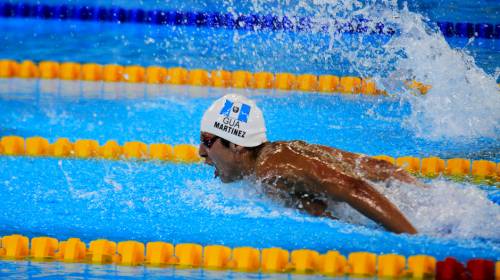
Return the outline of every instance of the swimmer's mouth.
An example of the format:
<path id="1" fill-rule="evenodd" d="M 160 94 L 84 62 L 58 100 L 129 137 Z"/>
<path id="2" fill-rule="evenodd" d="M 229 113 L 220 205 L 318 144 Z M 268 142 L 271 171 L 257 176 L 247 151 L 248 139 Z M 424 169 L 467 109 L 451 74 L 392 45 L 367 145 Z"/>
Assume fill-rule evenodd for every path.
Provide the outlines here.
<path id="1" fill-rule="evenodd" d="M 219 177 L 219 173 L 218 169 L 213 162 L 209 162 L 205 161 L 206 164 L 210 166 L 213 166 L 215 168 L 214 173 L 214 178 L 215 178 Z"/>

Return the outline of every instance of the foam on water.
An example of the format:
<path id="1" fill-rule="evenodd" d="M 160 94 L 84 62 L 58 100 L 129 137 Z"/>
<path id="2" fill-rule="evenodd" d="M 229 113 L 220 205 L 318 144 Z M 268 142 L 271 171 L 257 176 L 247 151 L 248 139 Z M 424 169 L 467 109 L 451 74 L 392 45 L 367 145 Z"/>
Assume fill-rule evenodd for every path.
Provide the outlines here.
<path id="1" fill-rule="evenodd" d="M 406 185 L 392 189 L 386 189 L 385 194 L 393 199 L 396 203 L 422 233 L 437 236 L 467 238 L 479 237 L 497 240 L 500 239 L 500 232 L 497 225 L 500 224 L 500 206 L 494 203 L 488 199 L 485 192 L 472 185 L 464 183 L 458 183 L 443 179 L 432 180 L 430 189 L 424 189 Z"/>
<path id="2" fill-rule="evenodd" d="M 489 200 L 485 192 L 470 184 L 455 182 L 440 178 L 429 182 L 429 188 L 423 188 L 407 184 L 394 184 L 387 186 L 380 184 L 375 184 L 376 188 L 393 202 L 399 208 L 418 230 L 422 234 L 438 237 L 455 238 L 484 238 L 496 240 L 500 239 L 500 232 L 497 227 L 500 222 L 500 206 Z M 346 204 L 334 206 L 333 211 L 341 218 L 354 223 L 369 225 L 371 222 Z"/>
<path id="3" fill-rule="evenodd" d="M 428 24 L 423 16 L 401 8 L 391 22 L 397 25 L 400 32 L 383 46 L 387 59 L 395 61 L 393 69 L 387 73 L 387 77 L 379 77 L 380 84 L 386 85 L 388 92 L 402 93 L 402 98 L 408 100 L 411 105 L 411 113 L 405 120 L 405 126 L 411 129 L 417 137 L 425 138 L 433 140 L 450 139 L 464 141 L 481 137 L 494 138 L 498 139 L 500 131 L 500 92 L 493 76 L 487 74 L 475 64 L 474 59 L 463 51 L 451 48 L 441 33 L 435 29 L 429 28 Z M 425 96 L 414 95 L 402 86 L 407 81 L 418 80 L 433 87 Z M 389 10 L 394 15 L 395 10 Z M 352 63 L 357 63 L 354 59 Z"/>
<path id="4" fill-rule="evenodd" d="M 190 205 L 197 208 L 206 209 L 215 215 L 235 215 L 244 217 L 259 218 L 271 218 L 286 217 L 298 219 L 303 221 L 305 217 L 292 209 L 283 208 L 273 202 L 263 194 L 262 190 L 257 185 L 244 181 L 228 184 L 221 183 L 218 179 L 208 181 L 204 180 L 186 180 L 185 184 L 189 187 L 181 192 L 181 198 Z"/>
<path id="5" fill-rule="evenodd" d="M 430 30 L 425 26 L 422 16 L 403 10 L 402 14 L 405 24 L 401 24 L 401 35 L 394 38 L 386 47 L 405 50 L 405 57 L 399 60 L 394 73 L 404 73 L 403 79 L 412 79 L 432 85 L 432 88 L 426 96 L 418 96 L 406 95 L 412 106 L 412 114 L 405 120 L 407 126 L 414 130 L 417 136 L 438 140 L 444 138 L 467 138 L 488 137 L 498 139 L 500 131 L 500 91 L 495 81 L 495 77 L 489 75 L 476 65 L 473 58 L 461 50 L 455 50 L 451 48 L 440 33 Z"/>
<path id="6" fill-rule="evenodd" d="M 441 178 L 429 181 L 429 189 L 407 184 L 394 183 L 389 186 L 382 184 L 373 184 L 376 188 L 393 202 L 399 208 L 418 230 L 420 234 L 443 238 L 458 238 L 462 239 L 483 238 L 494 240 L 500 240 L 500 232 L 497 227 L 500 222 L 500 206 L 489 200 L 485 191 L 479 189 L 475 186 L 467 183 L 460 183 Z M 216 180 L 188 180 L 184 183 L 189 187 L 181 192 L 181 199 L 193 207 L 209 210 L 213 215 L 225 215 L 269 219 L 285 217 L 300 221 L 328 223 L 332 225 L 338 222 L 325 219 L 320 219 L 309 216 L 294 209 L 287 208 L 265 196 L 260 187 L 251 183 L 244 181 L 228 184 L 221 183 Z M 380 227 L 345 203 L 331 202 L 329 209 L 340 221 L 365 226 L 372 229 L 380 229 Z"/>
<path id="7" fill-rule="evenodd" d="M 391 25 L 396 25 L 399 31 L 397 35 L 383 45 L 385 61 L 394 61 L 394 69 L 389 69 L 384 65 L 378 73 L 383 73 L 387 70 L 386 76 L 376 77 L 380 84 L 384 85 L 389 92 L 402 94 L 403 98 L 408 100 L 411 105 L 411 113 L 405 120 L 405 126 L 411 129 L 417 137 L 425 138 L 433 140 L 440 140 L 445 138 L 463 141 L 480 137 L 498 138 L 500 131 L 500 92 L 493 76 L 487 74 L 475 64 L 473 57 L 461 50 L 451 48 L 441 33 L 434 28 L 430 28 L 426 20 L 422 15 L 411 12 L 404 8 L 399 10 L 392 8 L 381 12 L 383 18 L 390 18 Z M 414 95 L 403 86 L 404 81 L 418 80 L 433 87 L 425 96 Z M 350 59 L 354 66 L 361 63 L 356 59 Z M 372 63 L 380 63 L 376 59 Z"/>

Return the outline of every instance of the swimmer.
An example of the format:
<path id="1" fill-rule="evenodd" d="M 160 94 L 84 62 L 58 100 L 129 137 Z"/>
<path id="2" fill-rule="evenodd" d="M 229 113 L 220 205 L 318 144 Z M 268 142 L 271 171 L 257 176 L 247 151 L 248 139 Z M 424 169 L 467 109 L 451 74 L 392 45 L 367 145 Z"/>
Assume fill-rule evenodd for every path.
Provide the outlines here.
<path id="1" fill-rule="evenodd" d="M 336 201 L 345 202 L 364 215 L 392 232 L 413 234 L 418 233 L 414 227 L 395 205 L 375 189 L 371 182 L 378 181 L 390 182 L 394 180 L 414 184 L 420 184 L 416 179 L 403 170 L 385 161 L 325 146 L 310 144 L 303 141 L 285 141 L 271 142 L 267 141 L 265 122 L 261 111 L 252 100 L 239 95 L 229 94 L 215 101 L 204 114 L 201 121 L 201 141 L 198 154 L 205 159 L 205 163 L 215 167 L 215 176 L 225 183 L 246 179 L 254 180 L 262 185 L 267 195 L 284 202 L 286 206 L 297 208 L 311 215 L 335 218 L 327 209 L 328 201 Z"/>

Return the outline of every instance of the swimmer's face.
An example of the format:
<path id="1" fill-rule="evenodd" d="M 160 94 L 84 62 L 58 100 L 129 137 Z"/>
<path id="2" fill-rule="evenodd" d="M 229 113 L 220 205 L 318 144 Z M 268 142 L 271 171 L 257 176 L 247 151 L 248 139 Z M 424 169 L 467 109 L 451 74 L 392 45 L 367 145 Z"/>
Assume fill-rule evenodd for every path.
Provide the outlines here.
<path id="1" fill-rule="evenodd" d="M 219 137 L 209 133 L 202 132 L 200 136 L 199 156 L 205 159 L 205 163 L 215 167 L 215 177 L 220 177 L 222 182 L 226 183 L 238 180 L 242 178 L 242 173 L 239 167 L 237 155 L 231 147 L 227 147 L 222 144 Z"/>

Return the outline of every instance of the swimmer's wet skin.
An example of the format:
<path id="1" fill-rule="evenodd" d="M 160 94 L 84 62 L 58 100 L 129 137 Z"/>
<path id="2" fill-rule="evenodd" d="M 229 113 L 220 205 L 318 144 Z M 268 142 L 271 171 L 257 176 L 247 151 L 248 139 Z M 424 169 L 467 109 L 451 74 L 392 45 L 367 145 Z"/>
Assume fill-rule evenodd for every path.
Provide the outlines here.
<path id="1" fill-rule="evenodd" d="M 418 232 L 400 210 L 370 184 L 370 181 L 385 181 L 396 180 L 407 183 L 418 184 L 417 180 L 403 170 L 387 162 L 324 146 L 309 144 L 303 141 L 267 142 L 265 122 L 261 111 L 252 100 L 239 95 L 229 94 L 215 101 L 204 114 L 201 121 L 201 141 L 198 154 L 205 159 L 205 163 L 215 167 L 215 176 L 225 183 L 243 179 L 254 180 L 261 184 L 268 195 L 285 202 L 287 206 L 298 208 L 312 215 L 334 218 L 326 209 L 329 200 L 345 202 L 361 213 L 393 232 L 414 234 Z"/>

